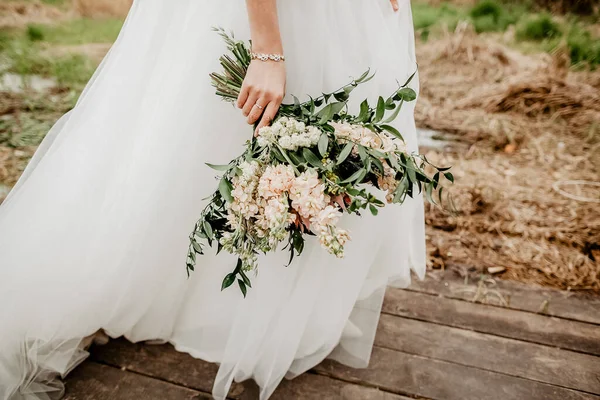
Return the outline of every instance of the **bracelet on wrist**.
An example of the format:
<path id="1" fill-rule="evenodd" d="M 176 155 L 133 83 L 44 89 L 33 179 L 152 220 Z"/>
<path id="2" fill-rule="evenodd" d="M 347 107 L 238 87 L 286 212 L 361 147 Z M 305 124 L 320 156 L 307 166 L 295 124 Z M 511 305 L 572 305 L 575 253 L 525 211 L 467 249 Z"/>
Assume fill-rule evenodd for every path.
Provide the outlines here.
<path id="1" fill-rule="evenodd" d="M 251 52 L 251 59 L 253 60 L 266 61 L 273 61 L 278 62 L 285 61 L 285 56 L 281 54 L 273 54 L 259 53 Z"/>

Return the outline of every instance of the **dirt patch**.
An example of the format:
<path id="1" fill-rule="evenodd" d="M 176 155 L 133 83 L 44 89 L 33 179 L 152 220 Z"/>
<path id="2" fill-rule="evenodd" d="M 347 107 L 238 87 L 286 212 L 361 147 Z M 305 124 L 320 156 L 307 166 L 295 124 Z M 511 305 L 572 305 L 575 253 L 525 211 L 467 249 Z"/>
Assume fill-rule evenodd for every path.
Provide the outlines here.
<path id="1" fill-rule="evenodd" d="M 53 23 L 70 18 L 72 16 L 70 12 L 64 11 L 52 6 L 35 2 L 8 2 L 6 3 L 0 3 L 0 29 L 5 28 L 20 28 L 35 23 Z"/>
<path id="2" fill-rule="evenodd" d="M 54 46 L 47 49 L 46 53 L 51 56 L 58 57 L 75 54 L 80 54 L 85 56 L 98 65 L 104 58 L 112 46 L 112 43 L 89 43 L 87 44 L 63 46 Z"/>
<path id="3" fill-rule="evenodd" d="M 592 183 L 600 181 L 600 99 L 596 86 L 600 77 L 600 72 L 573 72 L 568 70 L 560 54 L 553 56 L 525 56 L 474 34 L 465 24 L 442 40 L 419 45 L 419 54 L 423 91 L 416 115 L 419 125 L 455 133 L 470 147 L 464 154 L 432 152 L 428 157 L 442 164 L 454 164 L 457 183 L 452 189 L 455 213 L 447 213 L 431 206 L 427 213 L 430 268 L 467 267 L 484 273 L 500 271 L 505 278 L 563 288 L 600 291 L 600 207 L 593 200 L 600 200 L 600 190 Z M 577 194 L 573 196 L 558 188 L 565 187 Z M 572 181 L 578 181 L 577 185 L 565 185 Z"/>

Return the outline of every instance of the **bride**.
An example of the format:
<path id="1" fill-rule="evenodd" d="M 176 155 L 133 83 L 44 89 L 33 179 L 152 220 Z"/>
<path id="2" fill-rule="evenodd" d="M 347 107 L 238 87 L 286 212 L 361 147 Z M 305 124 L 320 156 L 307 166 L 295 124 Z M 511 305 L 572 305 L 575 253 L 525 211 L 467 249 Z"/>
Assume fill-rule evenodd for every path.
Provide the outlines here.
<path id="1" fill-rule="evenodd" d="M 123 336 L 132 341 L 157 340 L 172 343 L 176 349 L 220 366 L 212 395 L 224 400 L 233 381 L 254 379 L 261 388 L 261 400 L 270 397 L 282 379 L 300 375 L 328 357 L 354 367 L 367 367 L 386 285 L 408 285 L 411 267 L 421 277 L 425 268 L 423 206 L 420 198 L 410 199 L 400 207 L 385 207 L 379 217 L 347 217 L 342 223 L 354 236 L 345 259 L 336 260 L 314 243 L 308 242 L 304 254 L 286 269 L 287 254 L 268 255 L 259 260 L 261 271 L 246 299 L 237 290 L 220 291 L 220 283 L 235 260 L 225 254 L 204 256 L 189 280 L 185 271 L 188 235 L 204 206 L 202 200 L 215 189 L 214 173 L 205 163 L 222 163 L 237 156 L 252 132 L 247 124 L 269 125 L 286 93 L 305 97 L 337 88 L 371 67 L 377 77 L 358 89 L 357 99 L 391 92 L 416 70 L 410 0 L 269 0 L 225 1 L 181 0 L 136 0 L 118 39 L 71 112 L 60 119 L 47 136 L 0 210 L 0 400 L 60 398 L 64 389 L 59 380 L 86 357 L 81 340 L 102 329 L 111 337 Z M 218 57 L 226 51 L 221 39 L 210 29 L 216 25 L 235 32 L 238 39 L 252 39 L 253 52 L 285 56 L 285 61 L 252 61 L 236 108 L 219 101 L 210 85 L 209 73 L 219 69 Z M 407 105 L 394 124 L 402 132 L 410 150 L 418 150 L 412 105 Z"/>

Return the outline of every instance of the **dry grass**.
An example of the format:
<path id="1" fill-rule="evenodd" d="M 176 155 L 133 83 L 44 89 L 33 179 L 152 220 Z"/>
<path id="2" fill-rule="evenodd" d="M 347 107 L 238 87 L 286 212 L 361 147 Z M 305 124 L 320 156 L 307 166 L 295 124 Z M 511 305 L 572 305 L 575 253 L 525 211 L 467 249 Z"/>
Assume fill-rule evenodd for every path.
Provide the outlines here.
<path id="1" fill-rule="evenodd" d="M 132 3 L 132 0 L 74 0 L 74 9 L 81 15 L 87 17 L 102 17 L 113 16 L 122 17 L 126 15 Z"/>
<path id="2" fill-rule="evenodd" d="M 129 9 L 133 0 L 72 0 L 72 7 L 58 7 L 42 3 L 36 0 L 26 2 L 15 0 L 10 0 L 7 2 L 0 2 L 0 28 L 21 28 L 31 24 L 41 24 L 54 23 L 78 16 L 92 18 L 115 17 L 125 17 Z"/>
<path id="3" fill-rule="evenodd" d="M 457 213 L 450 214 L 431 207 L 427 214 L 431 266 L 437 268 L 455 265 L 470 266 L 482 272 L 494 268 L 504 272 L 503 277 L 568 289 L 600 291 L 600 210 L 597 203 L 572 200 L 553 189 L 557 182 L 579 180 L 600 181 L 600 97 L 596 86 L 600 72 L 568 72 L 559 53 L 553 57 L 529 57 L 514 52 L 496 43 L 486 42 L 464 25 L 442 40 L 419 46 L 421 73 L 424 88 L 416 116 L 420 125 L 454 132 L 470 147 L 466 154 L 447 154 L 432 152 L 429 156 L 441 163 L 454 163 L 458 182 L 453 189 Z M 580 197 L 600 200 L 600 189 L 589 186 L 563 186 L 570 191 L 581 190 Z"/>
<path id="4" fill-rule="evenodd" d="M 5 28 L 17 28 L 25 26 L 32 23 L 52 23 L 69 18 L 69 14 L 55 7 L 35 2 L 5 2 L 0 4 L 0 29 Z"/>

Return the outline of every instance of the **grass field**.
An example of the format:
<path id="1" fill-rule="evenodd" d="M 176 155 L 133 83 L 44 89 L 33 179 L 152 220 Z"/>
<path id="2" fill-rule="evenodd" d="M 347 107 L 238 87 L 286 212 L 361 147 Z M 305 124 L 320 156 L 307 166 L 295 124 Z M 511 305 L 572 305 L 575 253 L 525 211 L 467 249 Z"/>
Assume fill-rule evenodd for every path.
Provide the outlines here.
<path id="1" fill-rule="evenodd" d="M 600 181 L 600 30 L 597 3 L 584 15 L 565 12 L 565 4 L 578 12 L 588 3 L 552 1 L 540 8 L 541 1 L 456 0 L 451 2 L 416 0 L 413 5 L 422 88 L 416 115 L 418 126 L 435 130 L 451 145 L 427 150 L 429 159 L 454 164 L 457 183 L 452 189 L 455 209 L 451 212 L 427 206 L 429 267 L 481 272 L 482 279 L 490 275 L 567 289 L 600 292 L 600 192 L 594 184 Z M 14 184 L 33 152 L 54 121 L 74 104 L 83 87 L 118 34 L 129 2 L 101 0 L 8 0 L 0 4 L 0 197 Z"/>

